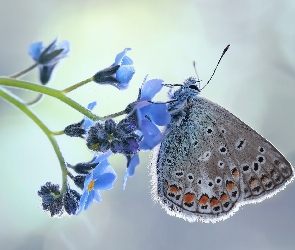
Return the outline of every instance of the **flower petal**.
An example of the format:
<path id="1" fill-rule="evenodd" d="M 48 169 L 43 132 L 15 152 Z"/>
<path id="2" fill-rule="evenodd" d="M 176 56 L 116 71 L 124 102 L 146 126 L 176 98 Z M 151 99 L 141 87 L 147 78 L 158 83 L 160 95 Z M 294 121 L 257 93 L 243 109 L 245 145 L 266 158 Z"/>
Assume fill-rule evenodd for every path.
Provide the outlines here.
<path id="1" fill-rule="evenodd" d="M 124 176 L 122 187 L 123 190 L 125 190 L 126 185 L 128 176 L 132 177 L 133 176 L 135 172 L 135 168 L 139 163 L 139 158 L 138 154 L 133 155 L 129 160 L 128 158 L 128 164 L 127 169 Z"/>
<path id="2" fill-rule="evenodd" d="M 84 210 L 87 210 L 89 206 L 93 203 L 94 195 L 94 190 L 91 190 L 89 193 L 87 200 L 84 207 Z"/>
<path id="3" fill-rule="evenodd" d="M 84 116 L 83 124 L 82 128 L 85 130 L 87 130 L 94 122 L 86 116 Z M 89 103 L 87 107 L 89 110 L 93 110 L 93 108 L 98 104 L 95 102 L 91 102 L 93 103 Z"/>
<path id="4" fill-rule="evenodd" d="M 77 215 L 84 209 L 88 196 L 88 191 L 84 192 L 80 200 L 79 205 L 79 209 L 77 213 Z"/>
<path id="5" fill-rule="evenodd" d="M 97 179 L 110 164 L 107 159 L 102 160 L 98 165 L 97 165 L 93 171 L 93 179 Z"/>
<path id="6" fill-rule="evenodd" d="M 133 60 L 129 57 L 125 55 L 122 60 L 122 65 L 129 65 L 133 64 Z"/>
<path id="7" fill-rule="evenodd" d="M 132 176 L 134 175 L 136 166 L 138 166 L 140 162 L 138 154 L 135 154 L 129 161 L 127 168 L 127 170 L 128 176 Z"/>
<path id="8" fill-rule="evenodd" d="M 129 65 L 122 65 L 116 72 L 116 78 L 120 83 L 119 85 L 118 83 L 118 88 L 121 89 L 126 89 L 128 86 L 128 84 L 131 80 L 135 72 L 135 70 L 133 66 Z"/>
<path id="9" fill-rule="evenodd" d="M 171 115 L 168 113 L 166 104 L 152 104 L 150 106 L 147 114 L 156 125 L 163 126 L 168 124 L 169 123 L 171 119 Z"/>
<path id="10" fill-rule="evenodd" d="M 118 53 L 115 59 L 115 61 L 113 65 L 120 65 L 123 58 L 127 52 L 131 50 L 131 48 L 125 48 L 122 52 Z"/>
<path id="11" fill-rule="evenodd" d="M 88 104 L 87 107 L 89 110 L 93 110 L 94 108 L 97 104 L 97 102 L 95 101 L 93 102 Z"/>
<path id="12" fill-rule="evenodd" d="M 103 174 L 100 176 L 98 178 L 95 182 L 94 189 L 97 190 L 107 190 L 112 189 L 113 185 L 114 180 L 115 182 L 116 176 L 116 175 L 112 173 L 105 173 L 107 174 Z"/>
<path id="13" fill-rule="evenodd" d="M 103 153 L 97 153 L 92 161 L 94 163 L 99 163 L 107 159 L 108 159 L 108 157 L 112 155 L 112 152 L 110 151 Z"/>
<path id="14" fill-rule="evenodd" d="M 97 191 L 95 191 L 94 194 L 94 200 L 97 202 L 101 202 L 102 199 L 100 193 Z"/>
<path id="15" fill-rule="evenodd" d="M 60 54 L 64 55 L 68 54 L 70 50 L 70 42 L 66 40 L 65 40 L 61 42 L 56 46 L 56 50 L 57 48 L 62 49 L 63 49 L 62 53 Z"/>
<path id="16" fill-rule="evenodd" d="M 91 173 L 87 175 L 84 182 L 84 186 L 83 191 L 85 192 L 88 188 L 88 186 L 93 179 L 93 172 L 91 172 Z"/>
<path id="17" fill-rule="evenodd" d="M 37 62 L 42 51 L 43 47 L 43 43 L 41 42 L 37 42 L 33 43 L 29 46 L 28 51 L 30 56 Z"/>
<path id="18" fill-rule="evenodd" d="M 149 150 L 153 148 L 161 141 L 162 137 L 162 135 L 160 131 L 155 124 L 150 121 L 147 119 L 143 119 L 142 123 L 142 127 L 140 129 L 143 134 L 143 139 L 140 144 L 140 149 L 143 150 Z"/>
<path id="19" fill-rule="evenodd" d="M 141 95 L 140 100 L 150 100 L 162 89 L 163 85 L 162 86 L 163 80 L 159 79 L 153 79 L 144 83 L 141 89 Z"/>
<path id="20" fill-rule="evenodd" d="M 128 175 L 127 169 L 124 175 L 122 187 L 122 188 L 124 191 L 126 186 Z"/>

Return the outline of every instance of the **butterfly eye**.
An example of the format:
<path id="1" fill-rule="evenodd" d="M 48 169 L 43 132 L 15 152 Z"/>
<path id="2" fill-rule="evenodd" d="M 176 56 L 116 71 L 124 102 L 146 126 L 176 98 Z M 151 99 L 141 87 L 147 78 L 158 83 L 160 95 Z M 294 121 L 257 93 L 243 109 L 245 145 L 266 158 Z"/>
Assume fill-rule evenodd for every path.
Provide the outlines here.
<path id="1" fill-rule="evenodd" d="M 192 89 L 197 90 L 195 91 L 200 91 L 198 87 L 195 85 L 189 85 L 189 88 Z"/>

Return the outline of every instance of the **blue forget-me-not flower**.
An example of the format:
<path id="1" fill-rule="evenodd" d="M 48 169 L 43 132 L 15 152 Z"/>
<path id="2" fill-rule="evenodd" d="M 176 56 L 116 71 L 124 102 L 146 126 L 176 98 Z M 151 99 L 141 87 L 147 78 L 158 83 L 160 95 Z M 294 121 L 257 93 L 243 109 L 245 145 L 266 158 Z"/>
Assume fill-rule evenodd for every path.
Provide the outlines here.
<path id="1" fill-rule="evenodd" d="M 137 128 L 142 134 L 142 139 L 140 143 L 140 150 L 149 150 L 155 147 L 160 142 L 162 138 L 162 134 L 157 126 L 163 126 L 167 125 L 171 121 L 171 117 L 167 110 L 167 105 L 164 103 L 154 103 L 150 100 L 162 89 L 163 85 L 163 81 L 159 79 L 153 79 L 144 82 L 140 90 L 138 100 L 130 104 L 127 110 L 129 109 L 130 116 L 136 117 L 137 124 Z M 139 157 L 137 153 L 132 155 L 128 155 L 127 160 L 127 169 L 124 178 L 123 185 L 123 189 L 125 188 L 128 175 L 130 178 L 134 175 L 136 166 L 139 164 Z"/>
<path id="2" fill-rule="evenodd" d="M 110 84 L 121 90 L 123 90 L 127 88 L 129 83 L 131 80 L 135 72 L 132 59 L 125 54 L 132 48 L 126 48 L 116 56 L 115 61 L 111 66 L 105 69 L 98 72 L 94 75 L 93 79 L 96 83 L 103 84 Z"/>
<path id="3" fill-rule="evenodd" d="M 111 189 L 116 178 L 116 175 L 107 158 L 113 153 L 108 152 L 107 153 L 98 155 L 93 159 L 93 162 L 98 164 L 91 173 L 86 176 L 84 184 L 83 192 L 82 196 L 80 200 L 79 211 L 76 213 L 79 214 L 83 210 L 87 210 L 94 200 L 98 202 L 102 200 L 100 195 L 99 190 L 107 190 Z"/>
<path id="4" fill-rule="evenodd" d="M 70 50 L 70 42 L 65 40 L 56 45 L 57 39 L 55 39 L 51 44 L 46 47 L 43 44 L 43 42 L 38 42 L 32 43 L 29 47 L 29 52 L 30 56 L 34 59 L 37 64 L 38 62 L 39 70 L 39 74 L 40 82 L 45 85 L 49 82 L 52 72 L 54 68 L 61 59 L 67 56 Z"/>
<path id="5" fill-rule="evenodd" d="M 163 80 L 157 79 L 152 79 L 144 82 L 140 90 L 139 97 L 137 101 L 131 104 L 132 109 L 131 113 L 136 111 L 136 115 L 138 130 L 140 130 L 143 135 L 143 139 L 140 144 L 140 150 L 149 150 L 155 147 L 162 139 L 162 135 L 160 131 L 157 126 L 163 126 L 167 125 L 170 121 L 171 117 L 167 110 L 167 105 L 164 103 L 153 103 L 152 98 L 162 89 L 163 85 Z"/>

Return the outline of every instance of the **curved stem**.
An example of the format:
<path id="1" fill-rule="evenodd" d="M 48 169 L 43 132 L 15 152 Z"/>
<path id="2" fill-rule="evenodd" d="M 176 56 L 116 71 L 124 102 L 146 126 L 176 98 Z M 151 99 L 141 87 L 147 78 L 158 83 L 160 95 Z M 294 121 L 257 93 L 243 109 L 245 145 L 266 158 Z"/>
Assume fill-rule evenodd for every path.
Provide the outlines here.
<path id="1" fill-rule="evenodd" d="M 52 133 L 42 121 L 30 110 L 20 98 L 14 95 L 7 90 L 3 88 L 0 87 L 0 96 L 18 108 L 33 120 L 41 129 L 46 135 L 48 138 L 56 154 L 59 161 L 62 172 L 62 185 L 61 194 L 62 194 L 66 191 L 67 187 L 67 171 L 66 164 L 63 157 L 58 145 L 55 139 L 52 134 Z"/>
<path id="2" fill-rule="evenodd" d="M 19 78 L 19 77 L 24 75 L 26 74 L 37 66 L 38 66 L 38 63 L 36 63 L 26 69 L 22 71 L 11 76 L 9 77 L 13 79 Z"/>
<path id="3" fill-rule="evenodd" d="M 64 131 L 54 131 L 56 132 L 51 132 L 51 134 L 56 136 L 59 135 L 63 135 L 64 133 Z"/>
<path id="4" fill-rule="evenodd" d="M 26 102 L 26 104 L 27 106 L 36 104 L 42 100 L 43 94 L 39 93 L 37 97 L 34 99 L 28 102 Z"/>
<path id="5" fill-rule="evenodd" d="M 4 86 L 20 88 L 21 89 L 25 89 L 33 91 L 54 97 L 67 104 L 79 112 L 85 115 L 86 116 L 90 119 L 96 121 L 96 120 L 100 120 L 101 118 L 95 115 L 90 111 L 82 106 L 81 105 L 70 98 L 64 95 L 61 91 L 57 90 L 44 86 L 31 83 L 23 81 L 12 79 L 0 77 L 0 85 Z"/>
<path id="6" fill-rule="evenodd" d="M 90 78 L 89 78 L 74 85 L 69 87 L 70 88 L 67 88 L 61 91 L 61 93 L 66 94 L 78 88 L 79 87 L 80 87 L 92 81 L 93 81 L 93 77 L 92 77 Z"/>
<path id="7" fill-rule="evenodd" d="M 119 112 L 117 112 L 106 116 L 99 118 L 103 121 L 111 118 L 113 118 L 126 114 L 126 111 L 124 110 Z"/>

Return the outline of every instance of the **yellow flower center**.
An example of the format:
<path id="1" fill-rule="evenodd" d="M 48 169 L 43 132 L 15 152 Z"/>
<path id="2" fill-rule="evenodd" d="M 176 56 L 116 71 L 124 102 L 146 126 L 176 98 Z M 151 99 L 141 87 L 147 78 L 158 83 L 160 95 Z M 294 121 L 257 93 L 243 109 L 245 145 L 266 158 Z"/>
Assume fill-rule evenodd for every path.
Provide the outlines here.
<path id="1" fill-rule="evenodd" d="M 93 180 L 89 183 L 88 187 L 88 191 L 89 191 L 93 190 L 94 186 L 94 180 Z"/>

